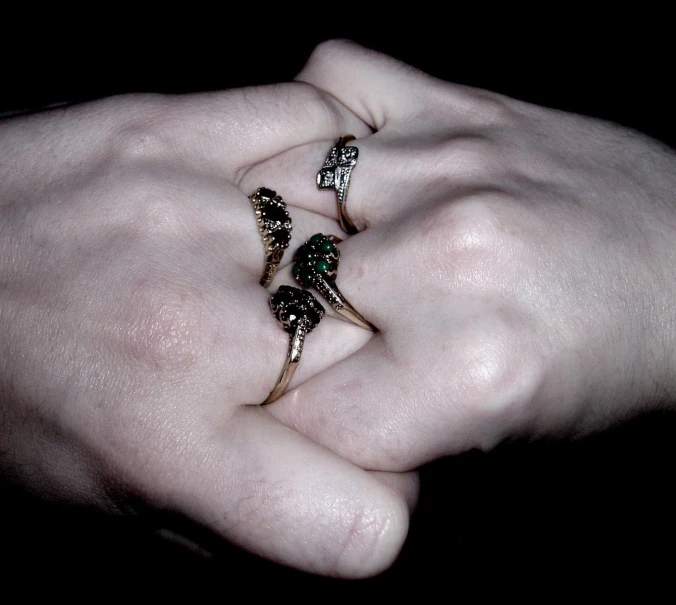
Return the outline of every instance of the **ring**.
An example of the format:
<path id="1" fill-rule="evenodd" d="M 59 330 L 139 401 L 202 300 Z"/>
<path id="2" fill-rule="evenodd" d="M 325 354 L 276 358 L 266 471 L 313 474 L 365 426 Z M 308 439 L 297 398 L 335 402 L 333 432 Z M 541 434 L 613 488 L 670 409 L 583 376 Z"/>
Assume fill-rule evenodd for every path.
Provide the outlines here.
<path id="1" fill-rule="evenodd" d="M 249 197 L 253 207 L 265 248 L 265 268 L 259 284 L 267 288 L 270 284 L 282 259 L 285 250 L 288 246 L 291 238 L 292 222 L 282 197 L 277 195 L 275 191 L 262 187 Z"/>
<path id="2" fill-rule="evenodd" d="M 314 287 L 323 295 L 336 312 L 357 325 L 375 332 L 377 328 L 356 311 L 340 292 L 335 283 L 340 257 L 340 251 L 336 245 L 342 240 L 336 236 L 317 233 L 301 246 L 297 250 L 292 272 L 297 281 L 304 287 Z"/>
<path id="3" fill-rule="evenodd" d="M 359 153 L 358 148 L 353 146 L 346 147 L 345 144 L 355 139 L 354 135 L 346 135 L 338 139 L 326 158 L 324 166 L 317 174 L 317 184 L 320 189 L 334 189 L 337 194 L 340 227 L 349 234 L 355 234 L 359 232 L 347 214 L 346 203 L 352 169 L 356 165 Z"/>
<path id="4" fill-rule="evenodd" d="M 268 397 L 263 403 L 268 404 L 277 400 L 285 391 L 300 361 L 306 335 L 310 333 L 319 323 L 324 315 L 325 311 L 323 307 L 310 292 L 290 286 L 282 285 L 270 299 L 270 308 L 283 329 L 290 334 L 290 341 L 286 361 L 276 385 Z"/>

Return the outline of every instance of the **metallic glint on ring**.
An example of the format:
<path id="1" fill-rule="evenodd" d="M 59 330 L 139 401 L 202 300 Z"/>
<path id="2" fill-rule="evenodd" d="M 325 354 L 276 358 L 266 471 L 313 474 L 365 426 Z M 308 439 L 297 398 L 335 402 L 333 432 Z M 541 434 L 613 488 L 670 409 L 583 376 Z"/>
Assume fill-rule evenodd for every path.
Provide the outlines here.
<path id="1" fill-rule="evenodd" d="M 277 383 L 268 397 L 263 403 L 268 404 L 277 400 L 285 391 L 300 361 L 306 335 L 310 333 L 319 323 L 326 312 L 323 307 L 310 292 L 293 287 L 282 285 L 270 300 L 271 310 L 284 330 L 290 334 L 289 347 L 285 363 Z"/>
<path id="2" fill-rule="evenodd" d="M 314 287 L 322 294 L 337 313 L 359 326 L 375 332 L 377 328 L 356 311 L 352 306 L 343 296 L 336 285 L 335 281 L 340 258 L 340 251 L 336 245 L 342 240 L 336 236 L 317 233 L 296 250 L 295 263 L 292 268 L 293 275 L 300 284 L 305 287 Z"/>
<path id="3" fill-rule="evenodd" d="M 253 207 L 265 248 L 265 267 L 260 284 L 267 288 L 270 284 L 282 259 L 285 250 L 288 246 L 291 238 L 292 222 L 282 197 L 277 195 L 275 191 L 262 187 L 249 197 Z"/>
<path id="4" fill-rule="evenodd" d="M 324 166 L 317 174 L 317 184 L 320 189 L 332 189 L 336 190 L 340 225 L 343 230 L 349 234 L 355 234 L 359 232 L 347 214 L 346 203 L 352 169 L 356 165 L 360 150 L 354 146 L 347 147 L 346 143 L 356 139 L 353 135 L 346 135 L 338 139 L 326 158 Z"/>

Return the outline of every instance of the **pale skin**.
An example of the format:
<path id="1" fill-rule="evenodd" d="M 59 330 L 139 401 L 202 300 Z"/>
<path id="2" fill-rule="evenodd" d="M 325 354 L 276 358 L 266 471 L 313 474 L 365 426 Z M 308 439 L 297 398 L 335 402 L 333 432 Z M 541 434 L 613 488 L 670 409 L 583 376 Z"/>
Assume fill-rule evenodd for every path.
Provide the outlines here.
<path id="1" fill-rule="evenodd" d="M 402 544 L 418 487 L 412 469 L 429 460 L 475 447 L 488 449 L 509 436 L 584 435 L 645 409 L 674 404 L 674 346 L 673 297 L 676 255 L 675 160 L 670 149 L 623 128 L 436 81 L 395 61 L 345 42 L 321 45 L 294 84 L 187 98 L 127 97 L 0 123 L 0 341 L 3 363 L 0 373 L 2 473 L 43 495 L 96 505 L 111 511 L 136 500 L 184 514 L 237 544 L 280 562 L 317 573 L 347 577 L 369 576 L 389 566 Z M 333 193 L 317 192 L 314 177 L 334 139 L 350 131 L 361 151 L 349 194 L 349 212 L 362 233 L 341 242 L 340 290 L 381 331 L 375 336 L 330 314 L 308 338 L 303 359 L 286 396 L 268 407 L 258 407 L 275 384 L 289 342 L 266 308 L 269 292 L 256 284 L 262 270 L 262 246 L 246 195 L 262 185 L 275 188 L 293 207 L 293 243 L 273 287 L 289 282 L 292 250 L 316 232 L 340 234 Z"/>
<path id="2" fill-rule="evenodd" d="M 676 156 L 663 144 L 616 125 L 523 103 L 491 93 L 441 82 L 394 60 L 345 41 L 320 45 L 298 78 L 334 95 L 376 132 L 353 142 L 360 150 L 360 160 L 353 171 L 347 208 L 360 233 L 343 242 L 337 283 L 348 300 L 381 331 L 364 347 L 329 370 L 309 380 L 270 407 L 273 414 L 289 426 L 364 468 L 393 471 L 412 469 L 434 459 L 476 448 L 486 450 L 512 437 L 581 436 L 645 411 L 674 405 L 676 394 L 674 286 L 676 282 Z M 317 165 L 333 141 L 300 146 L 257 167 L 246 178 L 277 181 L 301 208 L 338 216 L 331 192 L 317 193 L 312 184 Z M 288 270 L 277 281 L 292 282 Z"/>
<path id="3" fill-rule="evenodd" d="M 328 96 L 305 84 L 293 84 L 189 97 L 134 96 L 117 98 L 0 123 L 0 340 L 2 367 L 0 375 L 0 473 L 41 496 L 100 507 L 108 511 L 157 508 L 182 514 L 238 545 L 281 563 L 316 573 L 346 577 L 370 576 L 390 565 L 407 533 L 409 510 L 417 496 L 417 476 L 366 472 L 288 428 L 259 406 L 274 386 L 287 351 L 288 339 L 267 306 L 270 292 L 259 285 L 265 253 L 248 196 L 237 187 L 238 179 L 253 165 L 292 146 L 334 136 L 347 129 L 367 130 L 361 121 Z M 291 385 L 298 384 L 355 351 L 369 336 L 328 317 L 306 342 L 306 355 Z M 303 240 L 317 230 L 336 230 L 334 221 L 307 211 L 294 210 L 294 238 Z"/>

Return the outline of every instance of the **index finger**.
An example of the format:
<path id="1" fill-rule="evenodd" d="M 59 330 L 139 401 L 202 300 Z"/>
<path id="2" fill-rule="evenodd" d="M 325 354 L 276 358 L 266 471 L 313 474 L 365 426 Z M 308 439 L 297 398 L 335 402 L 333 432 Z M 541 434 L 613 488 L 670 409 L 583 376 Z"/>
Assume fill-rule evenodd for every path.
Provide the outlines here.
<path id="1" fill-rule="evenodd" d="M 252 165 L 299 145 L 339 136 L 345 132 L 367 133 L 369 129 L 360 119 L 332 96 L 308 84 L 294 82 L 280 84 L 229 90 L 221 92 L 162 98 L 153 103 L 127 126 L 127 134 L 142 139 L 141 152 L 152 154 L 154 146 L 181 154 L 185 161 L 199 169 L 222 174 L 232 179 Z"/>

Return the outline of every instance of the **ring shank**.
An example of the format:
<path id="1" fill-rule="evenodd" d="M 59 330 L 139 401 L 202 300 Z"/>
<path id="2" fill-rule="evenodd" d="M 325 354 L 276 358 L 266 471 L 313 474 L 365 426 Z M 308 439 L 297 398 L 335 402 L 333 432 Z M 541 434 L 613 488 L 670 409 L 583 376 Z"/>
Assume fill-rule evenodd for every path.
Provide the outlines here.
<path id="1" fill-rule="evenodd" d="M 305 337 L 307 333 L 307 328 L 304 322 L 299 322 L 294 332 L 291 336 L 286 361 L 276 385 L 264 402 L 263 405 L 272 403 L 281 397 L 286 390 L 296 370 L 301 358 Z"/>
<path id="2" fill-rule="evenodd" d="M 322 277 L 316 281 L 315 286 L 319 292 L 323 295 L 336 312 L 358 326 L 374 332 L 379 330 L 361 315 L 345 298 L 339 290 L 334 281 L 330 281 Z"/>

